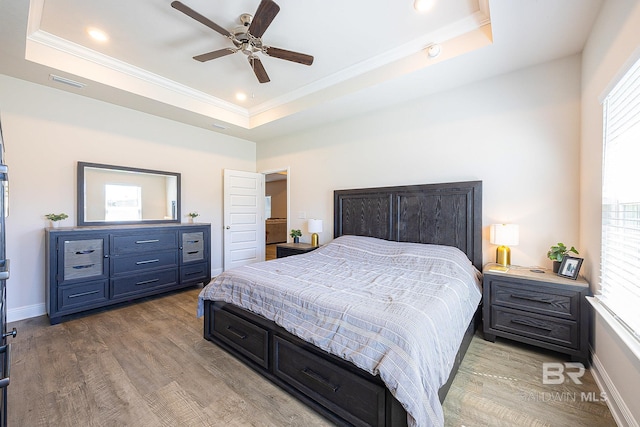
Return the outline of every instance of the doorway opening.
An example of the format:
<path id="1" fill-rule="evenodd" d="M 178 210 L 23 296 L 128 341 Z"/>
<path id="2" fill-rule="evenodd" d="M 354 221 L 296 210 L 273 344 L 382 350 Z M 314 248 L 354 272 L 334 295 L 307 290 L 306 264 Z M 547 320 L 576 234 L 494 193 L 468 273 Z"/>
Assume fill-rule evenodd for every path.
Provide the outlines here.
<path id="1" fill-rule="evenodd" d="M 289 221 L 289 168 L 263 172 L 265 179 L 265 223 L 266 237 L 265 260 L 276 259 L 276 245 L 280 243 L 286 243 L 288 239 Z"/>

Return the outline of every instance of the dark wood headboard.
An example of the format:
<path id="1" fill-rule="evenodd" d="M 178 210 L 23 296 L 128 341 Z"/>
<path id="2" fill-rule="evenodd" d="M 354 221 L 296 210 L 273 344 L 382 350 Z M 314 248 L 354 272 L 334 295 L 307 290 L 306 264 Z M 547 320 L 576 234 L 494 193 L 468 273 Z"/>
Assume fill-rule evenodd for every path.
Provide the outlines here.
<path id="1" fill-rule="evenodd" d="M 456 247 L 464 251 L 477 269 L 482 270 L 482 181 L 477 181 L 463 182 L 342 190 L 334 190 L 334 237 L 345 235 L 357 235 L 374 237 L 393 241 L 436 244 Z"/>

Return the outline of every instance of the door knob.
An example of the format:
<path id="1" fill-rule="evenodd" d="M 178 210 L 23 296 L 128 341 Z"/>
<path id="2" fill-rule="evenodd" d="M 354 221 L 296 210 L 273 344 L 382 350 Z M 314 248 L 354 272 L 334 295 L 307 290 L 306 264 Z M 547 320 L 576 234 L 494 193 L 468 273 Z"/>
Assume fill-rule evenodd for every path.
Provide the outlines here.
<path id="1" fill-rule="evenodd" d="M 232 228 L 229 226 L 224 227 L 227 229 L 228 229 Z"/>

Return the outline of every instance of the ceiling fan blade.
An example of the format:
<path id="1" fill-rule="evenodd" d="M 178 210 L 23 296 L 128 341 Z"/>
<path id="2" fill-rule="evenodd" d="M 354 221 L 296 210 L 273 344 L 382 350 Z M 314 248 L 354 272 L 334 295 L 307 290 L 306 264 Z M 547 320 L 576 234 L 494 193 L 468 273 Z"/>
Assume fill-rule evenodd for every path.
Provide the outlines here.
<path id="1" fill-rule="evenodd" d="M 249 56 L 248 59 L 251 66 L 257 78 L 260 83 L 266 83 L 270 81 L 270 79 L 266 72 L 266 71 L 259 58 L 254 56 Z"/>
<path id="2" fill-rule="evenodd" d="M 280 7 L 272 0 L 262 0 L 258 7 L 248 30 L 250 34 L 257 38 L 261 38 L 275 17 L 280 12 Z"/>
<path id="3" fill-rule="evenodd" d="M 174 1 L 170 4 L 173 8 L 180 11 L 199 22 L 219 33 L 224 36 L 227 37 L 232 34 L 227 30 L 205 17 L 179 1 Z"/>
<path id="4" fill-rule="evenodd" d="M 222 49 L 203 54 L 192 57 L 192 58 L 201 62 L 204 62 L 222 57 L 236 52 L 236 50 L 229 48 Z"/>
<path id="5" fill-rule="evenodd" d="M 265 47 L 265 53 L 269 56 L 285 60 L 299 63 L 305 65 L 312 65 L 314 58 L 313 56 L 283 49 L 271 47 Z"/>

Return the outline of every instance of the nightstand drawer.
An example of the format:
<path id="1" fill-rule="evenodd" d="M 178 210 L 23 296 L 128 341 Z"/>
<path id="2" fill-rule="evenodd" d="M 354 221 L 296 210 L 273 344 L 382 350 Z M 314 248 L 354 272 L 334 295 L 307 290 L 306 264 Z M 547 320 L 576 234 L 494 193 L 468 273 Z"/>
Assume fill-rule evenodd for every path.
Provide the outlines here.
<path id="1" fill-rule="evenodd" d="M 579 343 L 578 324 L 577 322 L 540 315 L 532 313 L 525 313 L 521 311 L 497 306 L 491 306 L 491 328 L 497 330 L 507 332 L 558 345 L 574 349 L 578 349 Z"/>
<path id="2" fill-rule="evenodd" d="M 543 287 L 528 286 L 525 290 L 521 284 L 512 284 L 506 281 L 492 280 L 491 287 L 491 304 L 494 304 L 535 313 L 554 316 L 566 319 L 576 320 L 579 318 L 580 294 L 576 292 L 551 289 Z"/>

